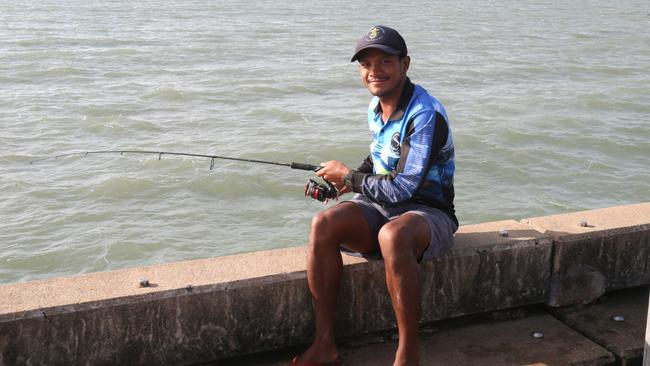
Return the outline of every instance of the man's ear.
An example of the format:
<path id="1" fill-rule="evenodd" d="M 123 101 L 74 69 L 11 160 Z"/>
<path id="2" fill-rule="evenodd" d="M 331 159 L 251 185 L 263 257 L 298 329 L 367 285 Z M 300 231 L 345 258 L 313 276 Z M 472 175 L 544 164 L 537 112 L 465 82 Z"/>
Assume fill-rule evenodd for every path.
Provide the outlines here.
<path id="1" fill-rule="evenodd" d="M 401 62 L 405 72 L 407 72 L 409 68 L 410 64 L 410 56 L 406 56 L 402 58 Z"/>

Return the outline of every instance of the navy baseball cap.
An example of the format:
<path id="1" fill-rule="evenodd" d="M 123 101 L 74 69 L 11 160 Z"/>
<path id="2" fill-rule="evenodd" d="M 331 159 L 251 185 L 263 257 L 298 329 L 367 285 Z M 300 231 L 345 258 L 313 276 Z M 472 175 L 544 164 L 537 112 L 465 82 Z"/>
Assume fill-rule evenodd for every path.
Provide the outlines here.
<path id="1" fill-rule="evenodd" d="M 376 25 L 371 28 L 365 35 L 361 37 L 357 43 L 354 56 L 352 57 L 351 62 L 356 61 L 359 57 L 361 52 L 367 49 L 374 48 L 379 49 L 387 53 L 394 55 L 399 55 L 402 57 L 407 55 L 407 46 L 402 36 L 394 29 L 386 26 Z"/>

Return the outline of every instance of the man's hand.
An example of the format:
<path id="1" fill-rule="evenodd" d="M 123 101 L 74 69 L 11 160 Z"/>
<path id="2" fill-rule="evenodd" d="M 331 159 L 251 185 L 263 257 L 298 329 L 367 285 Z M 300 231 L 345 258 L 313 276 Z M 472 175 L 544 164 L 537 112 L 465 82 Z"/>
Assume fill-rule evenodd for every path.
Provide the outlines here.
<path id="1" fill-rule="evenodd" d="M 321 163 L 322 168 L 316 172 L 316 175 L 332 183 L 339 192 L 339 194 L 343 194 L 349 192 L 349 189 L 345 185 L 343 180 L 345 176 L 349 173 L 350 169 L 344 164 L 340 162 L 335 160 L 331 160 L 323 163 Z"/>

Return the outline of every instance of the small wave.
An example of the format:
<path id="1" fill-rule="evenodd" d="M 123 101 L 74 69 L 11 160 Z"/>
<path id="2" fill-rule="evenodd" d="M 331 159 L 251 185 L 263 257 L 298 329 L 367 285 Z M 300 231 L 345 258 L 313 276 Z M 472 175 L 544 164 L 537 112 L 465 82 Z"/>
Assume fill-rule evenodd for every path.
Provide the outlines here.
<path id="1" fill-rule="evenodd" d="M 254 197 L 263 198 L 294 197 L 302 194 L 304 186 L 301 181 L 297 181 L 287 182 L 284 177 L 279 177 L 268 174 L 262 171 L 257 172 L 251 171 L 243 171 L 238 173 L 234 172 L 228 173 L 221 173 L 217 178 L 213 175 L 206 175 L 195 180 L 187 186 L 194 193 L 205 196 L 216 197 L 223 199 L 239 199 L 243 197 Z"/>
<path id="2" fill-rule="evenodd" d="M 276 87 L 269 85 L 252 85 L 244 88 L 241 92 L 245 95 L 250 95 L 271 96 L 275 97 L 282 94 L 286 92 L 284 89 Z"/>
<path id="3" fill-rule="evenodd" d="M 24 76 L 31 77 L 56 77 L 77 76 L 86 74 L 88 72 L 85 70 L 69 66 L 64 66 L 62 67 L 54 67 L 44 70 L 39 70 L 26 73 Z"/>
<path id="4" fill-rule="evenodd" d="M 111 212 L 88 212 L 81 210 L 83 211 L 78 211 L 71 214 L 68 218 L 69 222 L 80 223 L 105 222 L 110 221 L 114 214 Z"/>
<path id="5" fill-rule="evenodd" d="M 34 160 L 34 157 L 32 156 L 17 154 L 10 154 L 2 156 L 2 159 L 7 161 L 9 162 L 21 164 L 30 164 L 30 162 Z"/>
<path id="6" fill-rule="evenodd" d="M 140 120 L 137 120 L 133 121 L 129 124 L 129 128 L 141 131 L 150 132 L 158 132 L 163 130 L 160 126 L 154 123 L 147 121 Z"/>
<path id="7" fill-rule="evenodd" d="M 542 204 L 546 204 L 557 207 L 565 209 L 567 211 L 574 211 L 575 209 L 574 207 L 567 203 L 565 203 L 561 202 L 548 193 L 544 193 L 539 196 L 538 196 L 536 200 L 540 203 Z"/>
<path id="8" fill-rule="evenodd" d="M 623 67 L 617 66 L 613 66 L 603 65 L 593 68 L 589 69 L 589 72 L 601 74 L 605 76 L 632 76 L 635 71 L 634 69 Z"/>
<path id="9" fill-rule="evenodd" d="M 20 40 L 16 42 L 16 44 L 22 47 L 28 48 L 35 47 L 51 46 L 52 42 L 52 39 L 42 38 L 33 38 L 35 39 L 30 39 Z"/>
<path id="10" fill-rule="evenodd" d="M 595 38 L 595 36 L 591 34 L 584 33 L 580 32 L 582 33 L 573 33 L 572 36 L 577 39 L 581 40 L 585 40 Z"/>
<path id="11" fill-rule="evenodd" d="M 285 93 L 298 94 L 317 94 L 321 95 L 326 93 L 328 89 L 322 88 L 310 87 L 310 86 L 299 84 L 292 84 L 294 85 L 289 85 L 286 89 Z"/>
<path id="12" fill-rule="evenodd" d="M 293 121 L 306 122 L 306 116 L 302 113 L 296 112 L 279 107 L 276 107 L 264 105 L 258 107 L 252 108 L 246 111 L 245 116 L 252 119 L 255 118 L 264 118 L 268 120 L 276 119 L 284 122 Z M 273 128 L 276 128 L 276 125 L 274 124 Z"/>
<path id="13" fill-rule="evenodd" d="M 604 96 L 599 94 L 584 94 L 575 97 L 575 104 L 583 107 L 591 111 L 596 110 L 612 110 L 612 101 Z"/>
<path id="14" fill-rule="evenodd" d="M 15 77 L 12 75 L 0 75 L 0 83 L 6 84 L 17 83 L 23 83 L 27 81 L 28 81 L 28 79 L 23 77 Z"/>
<path id="15" fill-rule="evenodd" d="M 158 183 L 149 179 L 122 177 L 112 177 L 101 182 L 90 188 L 90 196 L 94 198 L 102 198 L 121 199 L 136 196 L 141 192 L 148 191 L 154 188 Z"/>
<path id="16" fill-rule="evenodd" d="M 143 120 L 137 120 L 123 117 L 120 113 L 116 115 L 110 115 L 106 117 L 93 117 L 89 118 L 86 114 L 82 118 L 83 122 L 82 126 L 84 130 L 94 133 L 124 133 L 126 132 L 135 134 L 141 132 L 158 132 L 162 130 L 160 126 L 151 122 Z"/>
<path id="17" fill-rule="evenodd" d="M 160 99 L 168 101 L 177 101 L 182 100 L 186 98 L 186 94 L 182 91 L 171 87 L 165 87 L 154 90 L 155 91 L 144 96 L 145 99 Z"/>
<path id="18" fill-rule="evenodd" d="M 141 53 L 142 52 L 138 50 L 133 48 L 114 48 L 107 50 L 105 53 L 108 55 L 133 55 Z"/>
<path id="19" fill-rule="evenodd" d="M 107 72 L 102 75 L 103 76 L 110 79 L 115 79 L 128 77 L 132 77 L 134 74 L 130 72 L 120 71 L 109 71 L 111 72 Z M 118 87 L 121 88 L 125 86 L 121 85 Z"/>
<path id="20" fill-rule="evenodd" d="M 121 133 L 127 131 L 124 127 L 112 120 L 101 120 L 94 118 L 89 119 L 85 114 L 83 117 L 84 124 L 82 128 L 86 131 L 93 133 L 103 133 L 111 131 L 115 131 L 117 133 Z M 119 114 L 116 118 L 120 118 Z"/>

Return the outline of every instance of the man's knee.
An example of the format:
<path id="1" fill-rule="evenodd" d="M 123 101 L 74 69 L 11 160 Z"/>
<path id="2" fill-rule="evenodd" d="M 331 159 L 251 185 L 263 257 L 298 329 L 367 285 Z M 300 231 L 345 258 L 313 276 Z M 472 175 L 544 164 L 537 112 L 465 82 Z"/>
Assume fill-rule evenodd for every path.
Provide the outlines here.
<path id="1" fill-rule="evenodd" d="M 350 228 L 348 227 L 352 216 L 351 209 L 353 209 L 352 205 L 345 204 L 341 204 L 317 213 L 313 218 L 311 224 L 311 231 L 313 235 L 321 239 L 339 241 L 343 239 Z"/>
<path id="2" fill-rule="evenodd" d="M 325 229 L 331 220 L 331 215 L 327 212 L 330 210 L 325 210 L 327 211 L 322 211 L 317 213 L 312 219 L 311 224 L 311 230 L 318 230 Z"/>
<path id="3" fill-rule="evenodd" d="M 376 236 L 372 234 L 363 210 L 356 204 L 349 202 L 344 202 L 315 215 L 312 221 L 310 237 L 310 242 L 315 245 L 338 246 L 343 245 L 347 248 L 353 251 L 363 253 L 368 253 L 377 249 L 377 245 Z"/>
<path id="4" fill-rule="evenodd" d="M 392 223 L 388 223 L 381 228 L 378 235 L 378 239 L 384 261 L 391 261 L 400 259 L 406 255 L 410 255 L 409 244 L 411 240 L 409 233 L 402 225 L 393 225 Z"/>
<path id="5" fill-rule="evenodd" d="M 339 205 L 327 209 L 316 214 L 313 218 L 311 224 L 311 231 L 320 231 L 326 233 L 336 229 L 336 226 L 341 226 L 342 222 L 342 217 L 344 217 L 344 212 L 341 211 L 345 209 Z"/>
<path id="6" fill-rule="evenodd" d="M 428 244 L 428 226 L 422 226 L 418 219 L 414 220 L 393 221 L 383 226 L 379 232 L 378 237 L 380 248 L 385 261 L 394 261 L 406 259 L 418 259 Z"/>
<path id="7" fill-rule="evenodd" d="M 336 221 L 336 216 L 331 213 L 329 209 L 318 213 L 313 218 L 311 224 L 311 235 L 310 246 L 312 250 L 317 250 L 322 247 L 329 247 L 335 244 L 336 238 L 336 229 L 332 226 Z"/>

